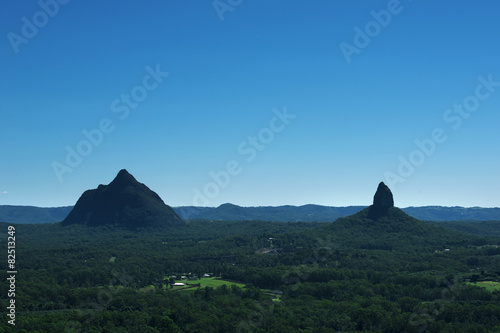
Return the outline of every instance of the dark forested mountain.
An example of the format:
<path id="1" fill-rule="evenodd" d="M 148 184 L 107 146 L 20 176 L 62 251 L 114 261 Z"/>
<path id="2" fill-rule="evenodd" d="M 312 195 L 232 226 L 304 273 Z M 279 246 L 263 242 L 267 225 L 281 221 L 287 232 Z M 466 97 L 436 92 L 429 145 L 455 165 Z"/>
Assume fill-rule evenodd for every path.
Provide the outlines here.
<path id="1" fill-rule="evenodd" d="M 117 224 L 129 228 L 156 226 L 180 226 L 185 224 L 171 207 L 165 204 L 159 196 L 145 185 L 139 182 L 129 173 L 123 168 L 109 185 L 99 185 L 97 189 L 91 190 L 84 192 L 72 210 L 62 223 L 63 225 L 78 224 L 84 224 L 90 226 L 96 226 L 110 224 Z"/>
<path id="2" fill-rule="evenodd" d="M 392 193 L 384 183 L 380 183 L 376 192 L 372 205 L 352 215 L 340 218 L 334 223 L 330 223 L 319 228 L 319 235 L 331 234 L 337 243 L 352 247 L 365 249 L 400 250 L 408 249 L 410 244 L 415 247 L 434 245 L 438 248 L 445 248 L 462 243 L 469 238 L 463 234 L 452 230 L 448 230 L 416 219 L 410 216 L 400 209 L 394 206 Z"/>

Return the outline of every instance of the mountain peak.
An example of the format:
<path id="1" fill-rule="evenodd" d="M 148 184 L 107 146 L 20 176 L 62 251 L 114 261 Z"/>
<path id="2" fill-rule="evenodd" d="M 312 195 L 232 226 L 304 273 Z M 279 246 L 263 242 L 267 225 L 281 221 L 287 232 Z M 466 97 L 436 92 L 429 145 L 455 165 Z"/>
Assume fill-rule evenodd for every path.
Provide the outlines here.
<path id="1" fill-rule="evenodd" d="M 137 182 L 137 180 L 125 169 L 121 169 L 116 176 L 110 184 L 115 184 L 117 183 L 122 185 L 127 184 L 132 184 Z"/>
<path id="2" fill-rule="evenodd" d="M 223 203 L 225 204 L 221 204 L 218 208 L 241 208 L 243 207 L 230 203 Z"/>
<path id="3" fill-rule="evenodd" d="M 394 202 L 392 193 L 388 187 L 381 181 L 379 184 L 373 200 L 373 205 L 369 207 L 368 217 L 372 219 L 376 220 L 382 216 L 386 215 L 390 209 L 394 207 Z"/>
<path id="4" fill-rule="evenodd" d="M 385 182 L 380 182 L 378 186 L 377 190 L 374 196 L 373 202 L 373 206 L 376 207 L 383 208 L 387 208 L 394 207 L 394 202 L 392 193 L 388 187 L 383 183 Z"/>
<path id="5" fill-rule="evenodd" d="M 115 176 L 115 180 L 117 178 L 126 177 L 130 177 L 134 178 L 133 177 L 126 169 L 121 169 L 118 173 L 116 177 Z"/>
<path id="6" fill-rule="evenodd" d="M 374 196 L 373 204 L 352 215 L 346 217 L 342 217 L 337 220 L 345 226 L 352 225 L 358 226 L 362 225 L 368 233 L 373 232 L 388 231 L 392 232 L 401 231 L 413 231 L 417 232 L 418 228 L 422 227 L 422 222 L 408 215 L 402 210 L 394 206 L 393 196 L 389 188 L 382 182 L 378 186 L 377 190 Z M 414 225 L 419 224 L 419 226 Z"/>
<path id="7" fill-rule="evenodd" d="M 83 224 L 91 226 L 96 226 L 108 224 L 117 224 L 129 228 L 156 226 L 177 226 L 185 224 L 171 207 L 165 204 L 159 196 L 145 185 L 138 182 L 127 170 L 122 169 L 110 184 L 106 185 L 100 185 L 95 189 L 85 191 L 79 199 L 73 209 L 62 223 L 63 225 L 74 224 Z"/>

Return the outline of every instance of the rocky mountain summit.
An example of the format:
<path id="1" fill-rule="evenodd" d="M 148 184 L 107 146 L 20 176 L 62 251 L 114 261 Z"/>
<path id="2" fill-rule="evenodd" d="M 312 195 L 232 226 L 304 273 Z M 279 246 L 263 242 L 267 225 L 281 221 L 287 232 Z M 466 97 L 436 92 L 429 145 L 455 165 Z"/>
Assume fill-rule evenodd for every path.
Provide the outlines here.
<path id="1" fill-rule="evenodd" d="M 394 206 L 394 202 L 392 193 L 390 189 L 381 181 L 378 186 L 377 190 L 374 196 L 373 203 L 369 208 L 368 216 L 373 219 L 377 219 L 382 216 L 387 214 L 388 210 Z"/>
<path id="2" fill-rule="evenodd" d="M 113 181 L 107 185 L 100 185 L 95 189 L 85 191 L 79 199 L 74 207 L 62 223 L 63 225 L 78 224 L 84 224 L 90 226 L 97 226 L 109 224 L 122 226 L 128 228 L 133 228 L 157 226 L 182 226 L 184 223 L 171 207 L 165 204 L 159 196 L 145 185 L 137 181 L 127 170 L 123 169 L 117 175 Z"/>
<path id="3" fill-rule="evenodd" d="M 394 202 L 392 193 L 388 187 L 382 182 L 380 182 L 378 186 L 377 190 L 374 196 L 373 205 L 375 207 L 384 209 L 385 208 L 386 208 L 394 207 Z"/>

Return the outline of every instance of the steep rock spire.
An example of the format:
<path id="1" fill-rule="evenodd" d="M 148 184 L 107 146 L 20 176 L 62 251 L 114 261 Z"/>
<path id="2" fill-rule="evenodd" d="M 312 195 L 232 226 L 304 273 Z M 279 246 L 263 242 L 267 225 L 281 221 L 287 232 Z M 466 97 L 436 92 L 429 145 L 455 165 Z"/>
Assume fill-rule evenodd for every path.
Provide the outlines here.
<path id="1" fill-rule="evenodd" d="M 380 182 L 378 186 L 377 190 L 374 196 L 373 202 L 373 206 L 375 207 L 382 208 L 387 208 L 394 207 L 394 202 L 392 193 L 388 187 L 382 182 Z"/>
<path id="2" fill-rule="evenodd" d="M 392 193 L 388 187 L 381 181 L 379 184 L 373 200 L 373 205 L 369 207 L 368 217 L 372 219 L 376 220 L 380 217 L 387 214 L 390 208 L 394 207 L 394 202 Z"/>

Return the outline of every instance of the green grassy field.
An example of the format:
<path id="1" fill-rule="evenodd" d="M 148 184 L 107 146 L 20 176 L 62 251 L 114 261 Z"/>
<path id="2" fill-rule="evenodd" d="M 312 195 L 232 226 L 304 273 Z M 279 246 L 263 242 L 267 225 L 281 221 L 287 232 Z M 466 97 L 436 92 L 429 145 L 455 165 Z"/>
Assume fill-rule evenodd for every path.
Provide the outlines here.
<path id="1" fill-rule="evenodd" d="M 217 278 L 211 277 L 213 278 L 203 278 L 197 281 L 201 281 L 199 282 L 194 281 L 196 282 L 194 283 L 201 283 L 201 288 L 208 287 L 218 287 L 223 285 L 232 286 L 230 285 L 235 285 L 241 288 L 245 288 L 245 284 L 229 281 L 224 280 Z"/>
<path id="2" fill-rule="evenodd" d="M 267 289 L 261 289 L 261 291 L 263 294 L 271 297 L 272 301 L 276 302 L 280 302 L 282 297 L 282 294 L 277 294 L 272 291 L 273 290 Z"/>
<path id="3" fill-rule="evenodd" d="M 216 288 L 225 285 L 229 287 L 232 285 L 235 285 L 241 288 L 245 288 L 245 284 L 229 281 L 224 280 L 214 277 L 209 278 L 203 278 L 196 280 L 188 280 L 184 281 L 180 280 L 176 280 L 175 282 L 184 283 L 187 285 L 185 286 L 174 286 L 172 290 L 185 291 L 193 291 L 198 288 L 202 288 L 209 287 Z M 167 287 L 169 286 L 164 286 Z"/>
<path id="4" fill-rule="evenodd" d="M 500 282 L 488 281 L 479 281 L 475 283 L 469 282 L 466 283 L 469 285 L 473 285 L 484 288 L 491 292 L 495 291 L 496 290 L 500 291 Z"/>

